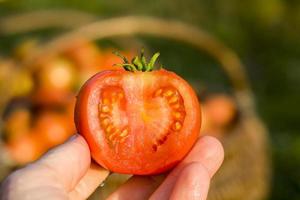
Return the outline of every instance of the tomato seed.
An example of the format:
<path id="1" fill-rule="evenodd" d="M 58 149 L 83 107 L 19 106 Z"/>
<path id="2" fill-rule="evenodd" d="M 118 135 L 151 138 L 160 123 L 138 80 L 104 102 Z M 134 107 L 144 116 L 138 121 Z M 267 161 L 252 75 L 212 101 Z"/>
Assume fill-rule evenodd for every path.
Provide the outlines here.
<path id="1" fill-rule="evenodd" d="M 105 127 L 109 124 L 110 120 L 109 118 L 105 118 L 101 121 L 101 125 Z"/>
<path id="2" fill-rule="evenodd" d="M 177 131 L 180 130 L 182 126 L 180 122 L 177 121 L 177 123 L 176 121 L 173 127 L 174 129 L 175 130 Z"/>
<path id="3" fill-rule="evenodd" d="M 172 96 L 174 97 L 170 98 L 168 102 L 171 104 L 172 103 L 174 103 L 178 101 L 178 97 L 176 96 Z"/>
<path id="4" fill-rule="evenodd" d="M 164 94 L 165 97 L 169 97 L 173 95 L 175 93 L 171 90 L 167 90 Z"/>
<path id="5" fill-rule="evenodd" d="M 128 129 L 124 129 L 121 133 L 120 136 L 123 137 L 128 135 Z"/>
<path id="6" fill-rule="evenodd" d="M 120 143 L 122 143 L 127 139 L 128 135 L 124 137 L 120 140 Z"/>
<path id="7" fill-rule="evenodd" d="M 109 106 L 105 105 L 104 104 L 101 108 L 101 111 L 104 113 L 108 113 L 110 110 Z"/>
<path id="8" fill-rule="evenodd" d="M 108 139 L 111 141 L 113 140 L 115 136 L 120 132 L 116 130 L 115 132 L 109 135 Z"/>
<path id="9" fill-rule="evenodd" d="M 115 127 L 111 124 L 106 128 L 106 132 L 108 133 L 112 132 L 110 131 Z"/>

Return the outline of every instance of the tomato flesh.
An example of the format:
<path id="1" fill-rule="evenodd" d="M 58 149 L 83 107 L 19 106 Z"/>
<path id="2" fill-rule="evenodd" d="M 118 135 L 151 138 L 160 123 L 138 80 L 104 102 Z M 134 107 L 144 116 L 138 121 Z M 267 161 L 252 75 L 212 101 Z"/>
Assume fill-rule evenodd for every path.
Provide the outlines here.
<path id="1" fill-rule="evenodd" d="M 98 74 L 93 77 L 84 85 L 79 94 L 77 102 L 75 119 L 77 128 L 80 134 L 84 136 L 89 144 L 92 156 L 100 165 L 112 171 L 120 173 L 144 175 L 160 173 L 169 169 L 178 163 L 188 152 L 195 142 L 199 134 L 201 117 L 199 103 L 195 94 L 191 87 L 182 79 L 174 73 L 163 70 L 159 70 L 151 72 L 128 72 L 124 70 L 117 70 L 113 71 L 106 71 Z"/>

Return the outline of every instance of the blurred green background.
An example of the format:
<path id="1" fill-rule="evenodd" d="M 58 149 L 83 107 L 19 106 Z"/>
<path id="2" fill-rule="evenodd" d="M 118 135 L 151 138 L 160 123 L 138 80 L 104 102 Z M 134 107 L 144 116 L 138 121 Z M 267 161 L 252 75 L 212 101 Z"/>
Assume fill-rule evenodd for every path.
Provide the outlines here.
<path id="1" fill-rule="evenodd" d="M 300 100 L 300 1 L 294 0 L 251 0 L 246 1 L 232 0 L 154 0 L 150 1 L 122 0 L 107 1 L 103 0 L 83 1 L 76 0 L 72 1 L 60 0 L 0 0 L 0 18 L 13 14 L 42 9 L 68 9 L 85 11 L 103 18 L 128 15 L 139 15 L 156 16 L 171 19 L 177 19 L 200 27 L 215 36 L 238 54 L 245 66 L 254 92 L 258 113 L 269 129 L 272 146 L 273 168 L 273 178 L 270 199 L 300 199 L 300 193 L 300 127 L 299 118 L 300 108 L 299 104 Z M 199 57 L 196 50 L 189 48 L 183 48 L 180 44 L 176 44 L 170 41 L 160 41 L 151 38 L 151 49 L 159 49 L 163 55 L 162 62 L 175 67 L 182 76 L 192 76 L 188 70 L 184 70 L 175 66 L 205 66 L 202 70 L 212 89 L 217 90 L 227 89 L 226 81 L 222 76 L 214 78 L 214 70 L 218 70 L 217 63 L 205 56 Z M 0 55 L 8 55 L 15 45 L 25 38 L 43 34 L 43 38 L 52 37 L 53 32 L 32 32 L 24 35 L 18 34 L 0 37 Z M 174 48 L 179 55 L 184 55 L 182 59 L 174 56 Z M 214 80 L 218 80 L 219 84 L 214 84 Z"/>

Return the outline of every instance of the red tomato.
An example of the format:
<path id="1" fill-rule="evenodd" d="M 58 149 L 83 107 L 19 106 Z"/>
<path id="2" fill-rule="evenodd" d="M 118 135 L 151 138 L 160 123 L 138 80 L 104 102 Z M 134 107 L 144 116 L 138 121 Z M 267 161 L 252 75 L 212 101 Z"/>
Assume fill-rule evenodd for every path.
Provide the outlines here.
<path id="1" fill-rule="evenodd" d="M 237 106 L 233 98 L 227 95 L 223 94 L 213 94 L 215 95 L 211 95 L 202 102 L 202 124 L 201 131 L 202 133 L 211 135 L 221 139 L 227 134 L 231 132 L 230 129 L 235 125 L 237 121 L 238 113 Z"/>
<path id="2" fill-rule="evenodd" d="M 99 48 L 94 44 L 90 42 L 86 41 L 78 41 L 71 45 L 65 50 L 64 55 L 71 60 L 75 65 L 80 75 L 78 81 L 80 86 L 83 83 L 90 77 L 96 73 L 100 70 L 104 70 L 103 69 L 99 69 L 101 65 L 102 67 L 103 57 Z"/>
<path id="3" fill-rule="evenodd" d="M 34 133 L 28 133 L 24 135 L 11 141 L 6 146 L 10 155 L 14 161 L 15 161 L 19 164 L 26 164 L 35 160 L 42 154 L 45 150 L 40 143 Z"/>
<path id="4" fill-rule="evenodd" d="M 208 118 L 210 118 L 209 120 L 212 126 L 214 126 L 218 128 L 224 128 L 228 126 L 233 122 L 236 117 L 237 113 L 237 108 L 235 102 L 232 97 L 222 94 L 211 95 L 205 102 L 204 105 L 205 109 L 204 109 Z"/>
<path id="5" fill-rule="evenodd" d="M 39 157 L 47 150 L 52 147 L 62 143 L 75 133 L 75 129 L 72 118 L 68 114 L 58 113 L 51 111 L 45 111 L 39 114 L 37 118 L 33 121 L 27 117 L 31 114 L 24 110 L 20 110 L 12 114 L 12 119 L 15 123 L 11 122 L 6 124 L 6 130 L 10 131 L 9 140 L 7 144 L 7 147 L 11 156 L 17 163 L 21 164 L 25 164 L 35 160 Z M 32 126 L 28 126 L 31 124 L 32 123 Z"/>
<path id="6" fill-rule="evenodd" d="M 74 67 L 71 62 L 66 59 L 62 58 L 53 58 L 44 61 L 37 72 L 35 77 L 36 79 L 36 86 L 35 90 L 32 95 L 32 98 L 35 103 L 44 105 L 55 104 L 60 104 L 68 102 L 70 97 L 73 96 L 72 90 L 75 85 L 77 74 Z"/>
<path id="7" fill-rule="evenodd" d="M 23 108 L 19 109 L 18 109 L 12 112 L 5 121 L 4 126 L 4 128 L 8 141 L 14 140 L 19 137 L 26 134 L 30 128 L 31 117 L 32 117 L 30 112 L 29 109 Z"/>
<path id="8" fill-rule="evenodd" d="M 37 118 L 33 127 L 34 132 L 36 133 L 39 138 L 41 143 L 43 143 L 45 147 L 50 148 L 57 145 L 62 143 L 68 139 L 69 137 L 75 133 L 75 128 L 69 119 L 70 118 L 66 115 L 60 114 L 53 112 L 48 111 L 43 113 Z"/>
<path id="9" fill-rule="evenodd" d="M 117 68 L 117 66 L 114 66 L 115 64 L 120 62 L 120 59 L 111 53 L 115 51 L 114 49 L 107 49 L 104 51 L 102 51 L 102 55 L 103 59 L 102 61 L 102 65 L 98 67 L 98 71 L 101 70 L 113 70 Z M 132 56 L 132 53 L 129 51 L 125 52 L 121 52 L 122 54 L 123 55 L 129 58 L 133 57 Z"/>
<path id="10" fill-rule="evenodd" d="M 100 165 L 114 172 L 128 174 L 146 175 L 149 174 L 157 174 L 168 170 L 178 163 L 189 151 L 195 142 L 199 134 L 201 118 L 199 102 L 193 90 L 188 83 L 174 73 L 162 69 L 154 71 L 151 70 L 146 72 L 138 71 L 131 72 L 120 69 L 121 70 L 105 71 L 97 74 L 87 81 L 79 93 L 75 110 L 75 121 L 78 132 L 83 135 L 89 144 L 92 156 Z"/>

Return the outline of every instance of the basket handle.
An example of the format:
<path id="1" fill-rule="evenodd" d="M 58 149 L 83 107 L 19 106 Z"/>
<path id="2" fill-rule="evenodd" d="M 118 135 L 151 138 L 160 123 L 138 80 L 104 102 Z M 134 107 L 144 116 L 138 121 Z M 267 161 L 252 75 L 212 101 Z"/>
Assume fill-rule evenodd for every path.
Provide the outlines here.
<path id="1" fill-rule="evenodd" d="M 62 50 L 69 44 L 79 39 L 96 40 L 112 37 L 121 36 L 131 36 L 137 34 L 139 34 L 162 37 L 179 41 L 192 45 L 201 50 L 203 50 L 218 61 L 228 76 L 234 90 L 238 105 L 244 114 L 254 114 L 254 106 L 253 95 L 246 74 L 245 69 L 238 57 L 234 52 L 208 33 L 194 26 L 181 22 L 150 17 L 129 16 L 127 17 L 120 17 L 98 21 L 81 27 L 56 38 L 45 44 L 35 52 L 32 55 L 27 62 L 32 63 L 38 57 L 44 55 L 54 53 Z"/>
<path id="2" fill-rule="evenodd" d="M 39 30 L 47 28 L 61 28 L 65 29 L 70 28 L 75 28 L 83 25 L 97 20 L 96 16 L 88 13 L 75 10 L 58 9 L 50 10 L 40 10 L 21 13 L 11 15 L 0 18 L 0 35 L 19 34 L 25 33 L 31 31 Z"/>

